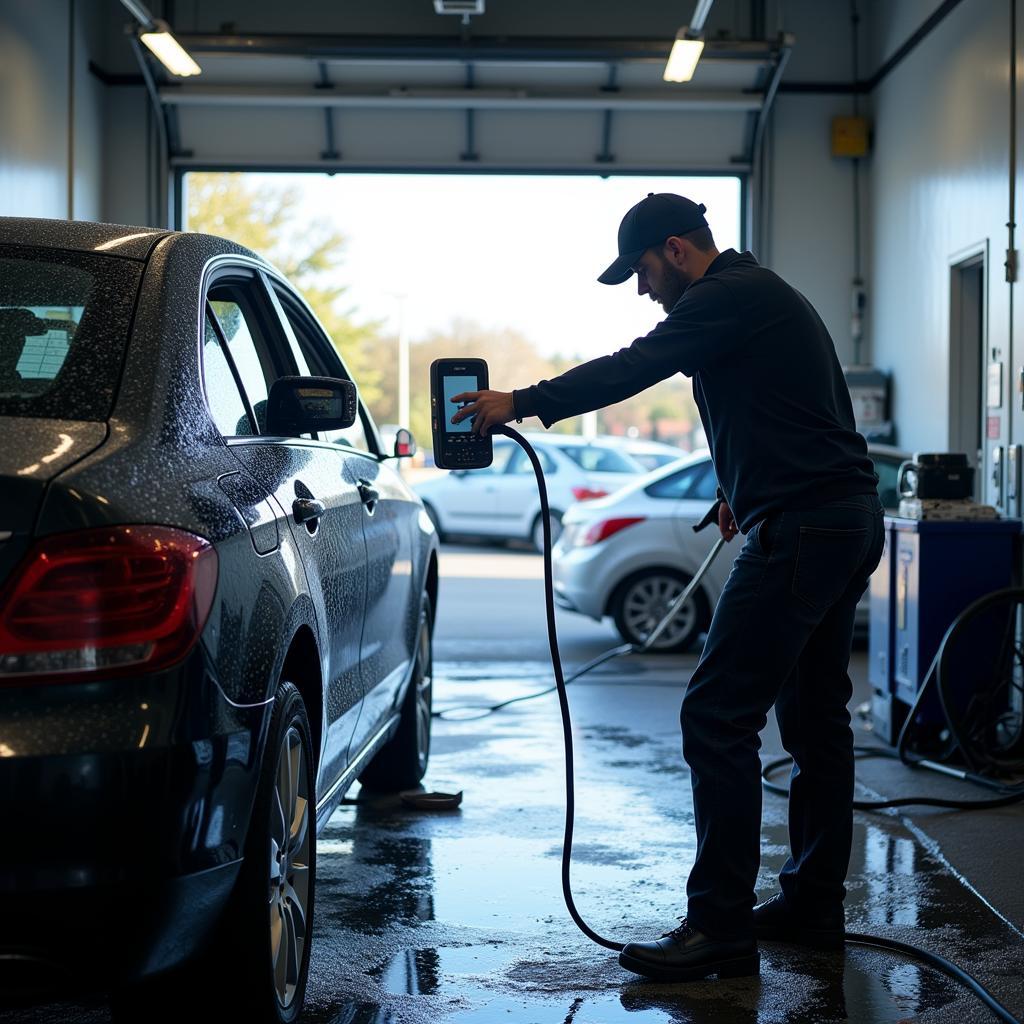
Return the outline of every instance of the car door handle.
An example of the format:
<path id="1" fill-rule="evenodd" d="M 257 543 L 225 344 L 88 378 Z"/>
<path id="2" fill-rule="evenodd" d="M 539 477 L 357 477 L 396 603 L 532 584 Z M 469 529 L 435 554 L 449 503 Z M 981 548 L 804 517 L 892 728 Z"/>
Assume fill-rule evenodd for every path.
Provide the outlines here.
<path id="1" fill-rule="evenodd" d="M 380 492 L 366 480 L 358 480 L 358 490 L 362 501 L 371 516 L 380 497 Z"/>
<path id="2" fill-rule="evenodd" d="M 317 520 L 325 513 L 325 507 L 323 503 L 313 498 L 297 498 L 292 502 L 293 515 L 296 523 L 301 524 Z"/>

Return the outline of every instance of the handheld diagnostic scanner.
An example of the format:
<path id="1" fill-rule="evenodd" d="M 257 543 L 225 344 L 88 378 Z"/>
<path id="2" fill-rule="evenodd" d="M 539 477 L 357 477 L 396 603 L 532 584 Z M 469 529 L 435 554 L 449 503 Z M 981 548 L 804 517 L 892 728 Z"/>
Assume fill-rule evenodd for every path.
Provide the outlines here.
<path id="1" fill-rule="evenodd" d="M 441 468 L 460 470 L 485 468 L 491 465 L 493 454 L 491 437 L 473 434 L 471 417 L 453 425 L 452 417 L 459 408 L 450 399 L 463 392 L 484 390 L 488 388 L 488 374 L 486 362 L 482 359 L 465 359 L 437 359 L 430 366 L 432 439 L 435 465 Z"/>

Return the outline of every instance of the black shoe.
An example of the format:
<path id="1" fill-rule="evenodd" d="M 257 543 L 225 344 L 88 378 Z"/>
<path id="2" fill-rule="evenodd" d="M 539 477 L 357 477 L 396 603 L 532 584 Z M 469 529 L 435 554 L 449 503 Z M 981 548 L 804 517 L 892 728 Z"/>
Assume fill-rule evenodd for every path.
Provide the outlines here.
<path id="1" fill-rule="evenodd" d="M 627 943 L 619 956 L 620 965 L 633 972 L 655 980 L 670 982 L 680 982 L 700 980 L 714 974 L 721 978 L 730 978 L 757 975 L 760 969 L 760 960 L 756 939 L 720 940 L 707 936 L 688 925 L 684 917 L 680 926 L 652 942 Z"/>
<path id="2" fill-rule="evenodd" d="M 808 917 L 797 914 L 788 906 L 781 891 L 753 908 L 754 928 L 757 939 L 785 942 L 821 950 L 836 950 L 843 948 L 845 931 L 842 910 L 838 914 L 825 917 Z"/>

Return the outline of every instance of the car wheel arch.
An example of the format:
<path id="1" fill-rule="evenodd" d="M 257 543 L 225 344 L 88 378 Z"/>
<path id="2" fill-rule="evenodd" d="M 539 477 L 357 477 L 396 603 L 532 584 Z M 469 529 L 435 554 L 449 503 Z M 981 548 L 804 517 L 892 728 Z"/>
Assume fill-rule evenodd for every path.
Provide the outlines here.
<path id="1" fill-rule="evenodd" d="M 439 576 L 438 556 L 436 551 L 432 551 L 429 558 L 425 582 L 425 591 L 430 601 L 431 613 L 431 629 L 436 621 L 438 604 Z"/>
<path id="2" fill-rule="evenodd" d="M 439 542 L 444 539 L 444 531 L 437 503 L 433 502 L 426 498 L 421 498 L 421 500 L 424 510 L 434 526 L 435 533 Z"/>
<path id="3" fill-rule="evenodd" d="M 302 624 L 297 628 L 290 641 L 278 676 L 279 680 L 290 682 L 298 689 L 305 705 L 312 737 L 314 768 L 318 769 L 322 751 L 323 733 L 323 682 L 319 648 L 313 631 L 308 624 Z"/>

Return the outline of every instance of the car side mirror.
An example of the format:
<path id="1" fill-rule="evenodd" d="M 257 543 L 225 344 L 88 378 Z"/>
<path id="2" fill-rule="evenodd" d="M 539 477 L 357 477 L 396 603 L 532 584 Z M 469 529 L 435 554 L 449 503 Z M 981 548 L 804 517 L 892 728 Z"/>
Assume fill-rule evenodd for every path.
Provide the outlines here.
<path id="1" fill-rule="evenodd" d="M 302 434 L 349 428 L 355 423 L 358 415 L 357 389 L 353 382 L 338 378 L 320 377 L 286 376 L 274 381 L 268 394 L 266 416 L 266 433 L 276 436 L 298 436 Z"/>
<path id="2" fill-rule="evenodd" d="M 410 458 L 417 454 L 418 448 L 415 440 L 412 434 L 408 429 L 400 428 L 396 433 L 394 442 L 393 455 L 394 458 Z"/>

